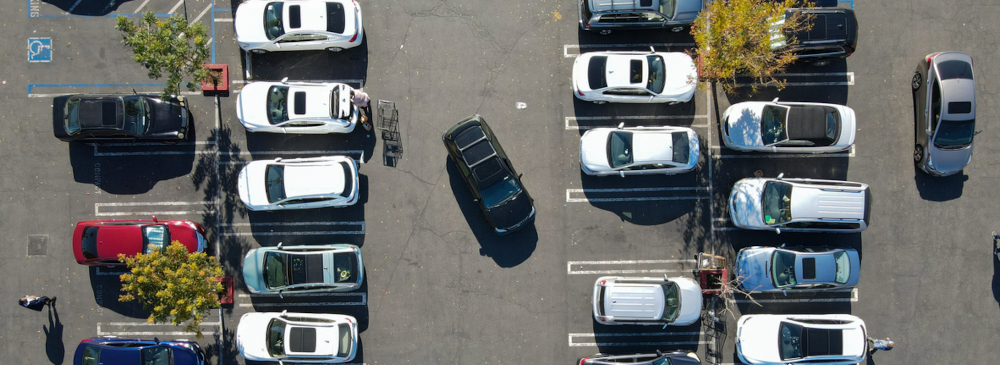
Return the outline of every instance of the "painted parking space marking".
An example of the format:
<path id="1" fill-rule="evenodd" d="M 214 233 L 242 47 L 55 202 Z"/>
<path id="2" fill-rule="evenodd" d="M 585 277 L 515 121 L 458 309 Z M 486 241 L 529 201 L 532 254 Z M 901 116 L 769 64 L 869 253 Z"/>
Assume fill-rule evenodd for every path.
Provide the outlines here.
<path id="1" fill-rule="evenodd" d="M 139 6 L 138 8 L 133 11 L 133 14 L 137 14 L 148 4 L 150 0 L 144 0 Z"/>
<path id="2" fill-rule="evenodd" d="M 119 267 L 116 272 L 116 268 L 100 267 L 95 267 L 95 274 L 102 276 L 119 276 L 123 274 L 131 272 L 125 267 Z"/>
<path id="3" fill-rule="evenodd" d="M 818 292 L 814 291 L 809 293 L 822 294 L 817 297 L 805 298 L 771 298 L 735 299 L 735 302 L 741 304 L 756 303 L 760 304 L 781 303 L 843 303 L 858 302 L 859 298 L 858 288 L 854 288 L 849 291 L 838 291 Z M 777 293 L 776 296 L 782 293 Z"/>
<path id="4" fill-rule="evenodd" d="M 142 322 L 110 322 L 104 323 L 100 322 L 96 324 L 97 336 L 141 337 L 156 336 L 189 336 L 193 337 L 197 334 L 190 332 L 176 330 L 177 326 L 167 323 L 148 323 L 144 321 Z M 199 327 L 202 331 L 202 335 L 215 335 L 220 332 L 222 324 L 220 320 L 213 322 L 202 322 Z"/>
<path id="5" fill-rule="evenodd" d="M 233 22 L 233 18 L 218 18 L 218 17 L 213 20 L 216 22 Z"/>
<path id="6" fill-rule="evenodd" d="M 27 59 L 29 63 L 34 63 L 51 62 L 52 58 L 52 39 L 49 37 L 29 37 L 27 40 Z"/>
<path id="7" fill-rule="evenodd" d="M 241 159 L 240 161 L 219 161 L 219 165 L 227 165 L 231 164 L 236 165 L 249 163 L 249 160 L 244 160 L 244 158 L 253 158 L 253 154 L 260 156 L 264 155 L 277 157 L 290 156 L 304 156 L 300 158 L 338 155 L 349 156 L 362 163 L 364 156 L 364 150 L 313 150 L 311 151 L 255 151 L 251 152 L 241 151 L 239 153 L 225 152 L 220 152 L 220 156 L 224 156 Z M 269 157 L 264 160 L 272 158 Z"/>
<path id="8" fill-rule="evenodd" d="M 211 201 L 177 202 L 176 201 L 162 201 L 158 202 L 119 202 L 95 203 L 94 208 L 94 214 L 99 217 L 104 216 L 146 216 L 183 215 L 202 214 L 215 211 L 217 206 L 217 202 Z"/>
<path id="9" fill-rule="evenodd" d="M 654 332 L 650 333 L 568 333 L 568 346 L 573 347 L 638 346 L 687 346 L 707 344 L 707 341 L 700 340 L 674 341 L 648 341 L 649 338 L 660 339 L 667 337 L 676 336 L 695 337 L 700 338 L 705 332 Z M 631 339 L 639 339 L 635 342 L 628 341 Z"/>
<path id="10" fill-rule="evenodd" d="M 364 221 L 319 221 L 317 222 L 262 222 L 219 224 L 220 231 L 219 236 L 306 236 L 329 235 L 362 235 L 366 234 L 366 225 Z M 266 232 L 222 232 L 222 229 L 228 228 L 232 230 L 239 227 L 248 228 L 265 228 L 270 229 Z M 290 230 L 279 230 L 285 228 Z"/>
<path id="11" fill-rule="evenodd" d="M 212 153 L 216 150 L 214 149 L 215 141 L 196 141 L 194 142 L 182 142 L 170 145 L 159 143 L 150 142 L 130 143 L 115 143 L 97 144 L 93 145 L 95 157 L 107 157 L 177 155 L 202 154 Z"/>
<path id="12" fill-rule="evenodd" d="M 185 0 L 179 0 L 170 10 L 168 13 L 168 14 L 172 14 L 182 5 L 183 5 Z"/>
<path id="13" fill-rule="evenodd" d="M 586 130 L 603 127 L 612 128 L 616 127 L 618 122 L 631 121 L 654 121 L 677 120 L 705 119 L 705 123 L 692 124 L 690 128 L 704 128 L 708 127 L 709 115 L 706 114 L 702 115 L 651 115 L 629 116 L 594 116 L 564 117 L 565 130 L 570 130 L 574 131 L 581 130 Z"/>
<path id="14" fill-rule="evenodd" d="M 28 84 L 28 88 L 27 93 L 29 97 L 54 97 L 86 93 L 115 93 L 130 92 L 134 91 L 141 94 L 158 94 L 166 84 L 164 83 L 69 83 L 65 84 Z M 181 91 L 180 95 L 201 95 L 202 93 L 198 91 Z M 39 91 L 57 91 L 53 92 L 40 93 Z"/>
<path id="15" fill-rule="evenodd" d="M 243 301 L 247 299 L 258 298 L 278 299 L 281 298 L 281 302 L 265 303 L 241 303 L 237 306 L 244 308 L 263 307 L 297 307 L 320 306 L 363 306 L 368 304 L 367 299 L 367 293 L 363 292 L 349 292 L 345 293 L 317 293 L 291 294 L 285 293 L 283 299 L 276 294 L 240 294 L 236 295 Z M 289 299 L 302 298 L 307 298 L 310 297 L 318 297 L 331 298 L 335 297 L 352 298 L 356 298 L 353 300 L 339 300 L 316 302 L 290 302 Z"/>
<path id="16" fill-rule="evenodd" d="M 696 263 L 697 261 L 693 259 L 670 259 L 666 260 L 617 260 L 595 261 L 567 261 L 567 274 L 572 275 L 615 274 L 639 274 L 652 273 L 659 274 L 673 272 L 689 272 L 694 268 L 682 268 L 664 269 L 663 266 L 683 266 Z M 619 268 L 627 265 L 628 269 Z M 641 268 L 644 266 L 649 266 L 649 268 Z"/>
<path id="17" fill-rule="evenodd" d="M 619 188 L 597 189 L 566 189 L 566 203 L 607 202 L 663 201 L 682 200 L 697 200 L 711 198 L 706 194 L 702 194 L 709 192 L 709 187 L 656 187 L 652 188 Z"/>
<path id="18" fill-rule="evenodd" d="M 636 50 L 647 51 L 651 47 L 658 48 L 683 47 L 693 47 L 697 45 L 694 43 L 638 43 L 636 44 L 567 44 L 563 45 L 563 50 L 564 58 L 573 58 L 579 55 L 583 49 L 592 49 L 596 48 L 601 49 L 610 49 L 619 48 L 629 50 L 633 49 Z M 570 53 L 570 49 L 575 49 L 577 53 Z"/>
<path id="19" fill-rule="evenodd" d="M 729 154 L 715 153 L 717 151 L 721 152 L 724 147 L 718 146 L 712 146 L 713 153 L 711 158 L 718 159 L 728 159 L 732 158 L 743 159 L 763 159 L 786 158 L 851 158 L 856 157 L 855 145 L 852 145 L 850 149 L 846 152 L 832 153 L 789 153 L 741 152 L 725 149 L 736 153 Z"/>
<path id="20" fill-rule="evenodd" d="M 190 25 L 198 22 L 206 14 L 212 9 L 213 5 L 212 3 L 209 3 L 199 14 L 194 20 L 190 21 Z"/>
<path id="21" fill-rule="evenodd" d="M 786 78 L 785 87 L 791 87 L 828 86 L 853 86 L 855 82 L 854 72 L 833 72 L 831 73 L 790 73 L 772 74 L 777 78 Z M 773 84 L 765 83 L 748 82 L 750 83 L 736 83 L 735 87 L 765 86 L 765 88 Z M 830 78 L 830 81 L 788 81 L 788 79 L 795 79 L 800 77 L 819 78 Z M 746 78 L 746 75 L 737 75 L 737 78 Z"/>

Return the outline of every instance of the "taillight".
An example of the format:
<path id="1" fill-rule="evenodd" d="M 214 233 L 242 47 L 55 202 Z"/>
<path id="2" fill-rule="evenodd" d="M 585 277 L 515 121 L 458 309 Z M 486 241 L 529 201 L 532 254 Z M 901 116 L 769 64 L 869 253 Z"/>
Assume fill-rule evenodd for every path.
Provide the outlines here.
<path id="1" fill-rule="evenodd" d="M 589 361 L 589 358 L 582 358 L 579 363 L 579 365 L 583 365 L 588 359 Z"/>
<path id="2" fill-rule="evenodd" d="M 578 95 L 582 97 L 584 96 L 584 93 L 582 91 L 578 90 L 577 91 Z"/>
<path id="3" fill-rule="evenodd" d="M 604 317 L 600 317 L 600 316 L 596 319 L 598 319 L 598 321 L 602 322 L 606 321 L 606 318 Z"/>
<path id="4" fill-rule="evenodd" d="M 350 317 L 346 317 L 345 320 L 350 323 L 354 323 L 351 319 Z"/>
<path id="5" fill-rule="evenodd" d="M 934 53 L 927 56 L 926 61 L 928 63 L 930 63 L 932 60 L 938 53 Z"/>
<path id="6" fill-rule="evenodd" d="M 598 284 L 602 286 L 604 286 L 606 283 L 606 281 L 604 280 L 600 280 Z"/>
<path id="7" fill-rule="evenodd" d="M 357 30 L 355 34 L 349 41 L 349 43 L 352 43 L 357 39 L 359 31 L 358 33 Z"/>

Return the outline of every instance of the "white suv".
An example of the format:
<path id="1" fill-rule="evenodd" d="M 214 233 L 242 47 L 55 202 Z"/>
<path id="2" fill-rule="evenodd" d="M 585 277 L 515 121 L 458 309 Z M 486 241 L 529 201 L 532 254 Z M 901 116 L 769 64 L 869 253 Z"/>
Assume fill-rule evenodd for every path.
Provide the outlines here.
<path id="1" fill-rule="evenodd" d="M 740 228 L 758 230 L 770 230 L 780 234 L 783 231 L 843 233 L 863 231 L 869 226 L 872 200 L 869 185 L 861 183 L 844 181 L 809 179 L 784 179 L 782 174 L 775 178 L 745 178 L 736 183 L 730 196 L 729 211 L 733 223 Z"/>
<path id="2" fill-rule="evenodd" d="M 701 317 L 702 295 L 701 287 L 690 278 L 669 278 L 665 275 L 661 278 L 635 277 L 600 277 L 595 284 L 593 294 L 593 314 L 598 323 L 608 325 L 638 324 L 643 325 L 685 326 L 695 322 Z"/>

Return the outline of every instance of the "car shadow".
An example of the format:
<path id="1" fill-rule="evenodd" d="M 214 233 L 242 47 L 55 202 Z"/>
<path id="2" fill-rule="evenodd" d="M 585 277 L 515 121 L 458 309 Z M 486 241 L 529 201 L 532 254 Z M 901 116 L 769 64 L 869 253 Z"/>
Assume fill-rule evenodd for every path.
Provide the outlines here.
<path id="1" fill-rule="evenodd" d="M 286 294 L 282 297 L 275 295 L 250 295 L 250 300 L 255 311 L 262 312 L 278 312 L 285 310 L 292 312 L 351 315 L 358 320 L 358 330 L 360 334 L 368 329 L 370 320 L 368 307 L 369 273 L 366 266 L 364 270 L 364 279 L 361 286 L 357 290 L 346 292 L 310 293 L 303 295 Z M 241 288 L 247 289 L 240 277 Z"/>
<path id="2" fill-rule="evenodd" d="M 234 361 L 240 354 L 237 345 L 235 331 L 235 326 L 232 328 L 225 328 L 217 339 L 222 341 L 216 341 L 212 346 L 202 346 L 205 356 L 205 364 L 214 364 L 223 363 L 219 360 L 224 359 Z M 232 318 L 231 309 L 227 310 L 226 317 Z M 254 362 L 246 361 L 249 364 Z M 264 364 L 273 364 L 265 362 Z"/>
<path id="3" fill-rule="evenodd" d="M 254 160 L 270 160 L 280 157 L 286 159 L 338 155 L 347 155 L 355 159 L 362 158 L 360 162 L 365 163 L 371 160 L 377 140 L 375 132 L 367 132 L 359 124 L 353 132 L 344 134 L 323 134 L 319 135 L 309 134 L 253 133 L 246 133 L 246 147 Z"/>
<path id="4" fill-rule="evenodd" d="M 366 230 L 364 205 L 368 198 L 369 183 L 366 175 L 360 174 L 359 179 L 359 195 L 358 202 L 348 207 L 338 208 L 300 209 L 278 211 L 247 211 L 253 238 L 262 246 L 277 246 L 280 242 L 287 246 L 302 245 L 321 245 L 335 243 L 346 243 L 356 245 L 360 247 L 364 245 Z"/>
<path id="5" fill-rule="evenodd" d="M 674 126 L 690 127 L 694 123 L 695 117 L 695 100 L 684 103 L 672 105 L 665 103 L 646 104 L 618 103 L 595 104 L 591 102 L 581 100 L 574 97 L 573 104 L 575 119 L 581 136 L 589 129 L 601 127 L 615 127 L 622 123 L 627 127 L 644 126 L 648 127 L 669 125 Z"/>
<path id="6" fill-rule="evenodd" d="M 962 196 L 965 182 L 970 178 L 963 172 L 954 175 L 943 177 L 937 177 L 927 174 L 914 163 L 914 178 L 919 195 L 924 200 L 940 202 L 952 200 L 956 199 Z"/>
<path id="7" fill-rule="evenodd" d="M 697 352 L 701 340 L 702 318 L 690 325 L 684 326 L 668 326 L 664 329 L 662 325 L 605 325 L 598 322 L 591 315 L 595 343 L 601 354 L 623 354 L 654 353 L 658 350 L 667 351 L 682 351 Z"/>
<path id="8" fill-rule="evenodd" d="M 998 253 L 998 244 L 1000 244 L 999 240 L 994 239 L 993 250 L 993 267 L 992 292 L 995 300 L 1000 306 L 1000 253 Z"/>
<path id="9" fill-rule="evenodd" d="M 148 318 L 151 312 L 143 308 L 143 305 L 137 301 L 123 302 L 119 301 L 119 296 L 124 293 L 122 287 L 119 276 L 129 271 L 125 266 L 113 268 L 101 267 L 89 267 L 90 282 L 94 293 L 94 297 L 96 304 L 100 307 L 131 318 Z"/>
<path id="10" fill-rule="evenodd" d="M 61 0 L 41 0 L 41 1 L 55 6 L 63 11 L 74 15 L 89 16 L 101 16 L 106 15 L 117 10 L 120 5 L 133 0 L 113 0 L 109 2 L 97 1 Z"/>
<path id="11" fill-rule="evenodd" d="M 581 171 L 580 175 L 583 194 L 592 206 L 615 213 L 623 221 L 639 225 L 655 225 L 673 221 L 698 209 L 699 203 L 709 192 L 687 188 L 699 186 L 699 174 L 693 172 L 675 175 L 645 175 L 621 177 L 617 176 L 589 176 Z M 641 198 L 620 197 L 619 189 L 650 190 Z"/>
<path id="12" fill-rule="evenodd" d="M 481 256 L 488 256 L 500 267 L 507 268 L 514 267 L 526 261 L 534 251 L 537 245 L 538 235 L 534 221 L 530 222 L 519 230 L 503 236 L 497 235 L 495 231 L 486 220 L 480 207 L 474 199 L 461 174 L 450 158 L 445 155 L 445 162 L 451 188 L 460 209 L 467 221 L 471 230 L 481 247 L 479 252 Z"/>
<path id="13" fill-rule="evenodd" d="M 649 48 L 649 44 L 655 45 L 656 51 L 682 52 L 686 50 L 695 48 L 695 42 L 689 26 L 679 32 L 673 32 L 668 29 L 615 30 L 607 35 L 602 35 L 595 31 L 587 31 L 582 29 L 577 22 L 578 42 L 581 46 L 580 53 L 608 50 L 619 51 L 637 50 L 646 52 Z M 608 45 L 632 45 L 634 47 L 609 49 Z M 592 44 L 594 47 L 585 47 Z"/>
<path id="14" fill-rule="evenodd" d="M 244 69 L 249 65 L 252 80 L 280 80 L 287 77 L 291 80 L 328 80 L 346 83 L 353 87 L 361 87 L 366 83 L 369 62 L 368 55 L 368 33 L 369 29 L 365 29 L 364 39 L 359 46 L 338 52 L 324 51 L 300 51 L 272 52 L 265 54 L 252 54 L 250 58 L 250 65 L 246 64 L 246 52 L 241 50 Z"/>
<path id="15" fill-rule="evenodd" d="M 723 109 L 715 108 L 720 114 L 730 105 L 746 101 L 769 101 L 779 97 L 779 101 L 796 102 L 816 102 L 847 105 L 848 99 L 848 86 L 854 83 L 853 77 L 848 72 L 846 59 L 838 59 L 825 66 L 814 66 L 807 63 L 799 63 L 793 64 L 775 78 L 786 81 L 786 87 L 781 90 L 774 86 L 758 86 L 756 93 L 750 85 L 757 82 L 750 77 L 738 76 L 735 81 L 741 86 L 725 93 L 729 105 L 724 105 Z"/>

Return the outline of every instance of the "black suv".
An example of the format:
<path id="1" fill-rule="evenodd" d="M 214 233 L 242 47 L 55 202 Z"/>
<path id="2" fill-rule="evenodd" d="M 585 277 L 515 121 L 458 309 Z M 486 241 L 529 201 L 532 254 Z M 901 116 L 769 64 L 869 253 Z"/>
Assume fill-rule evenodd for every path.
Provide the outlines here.
<path id="1" fill-rule="evenodd" d="M 797 39 L 797 44 L 783 46 L 785 51 L 793 53 L 799 61 L 810 62 L 814 65 L 821 66 L 829 64 L 830 60 L 845 58 L 851 55 L 856 49 L 858 34 L 858 25 L 854 11 L 850 9 L 832 8 L 802 8 L 800 9 L 790 9 L 785 13 L 786 18 L 797 12 L 803 15 L 812 15 L 812 26 L 810 30 L 789 34 Z"/>
<path id="2" fill-rule="evenodd" d="M 533 219 L 535 212 L 531 198 L 521 183 L 520 178 L 492 131 L 483 119 L 478 115 L 473 115 L 458 123 L 443 134 L 442 138 L 451 159 L 458 168 L 489 223 L 498 234 L 506 234 L 521 228 Z"/>

